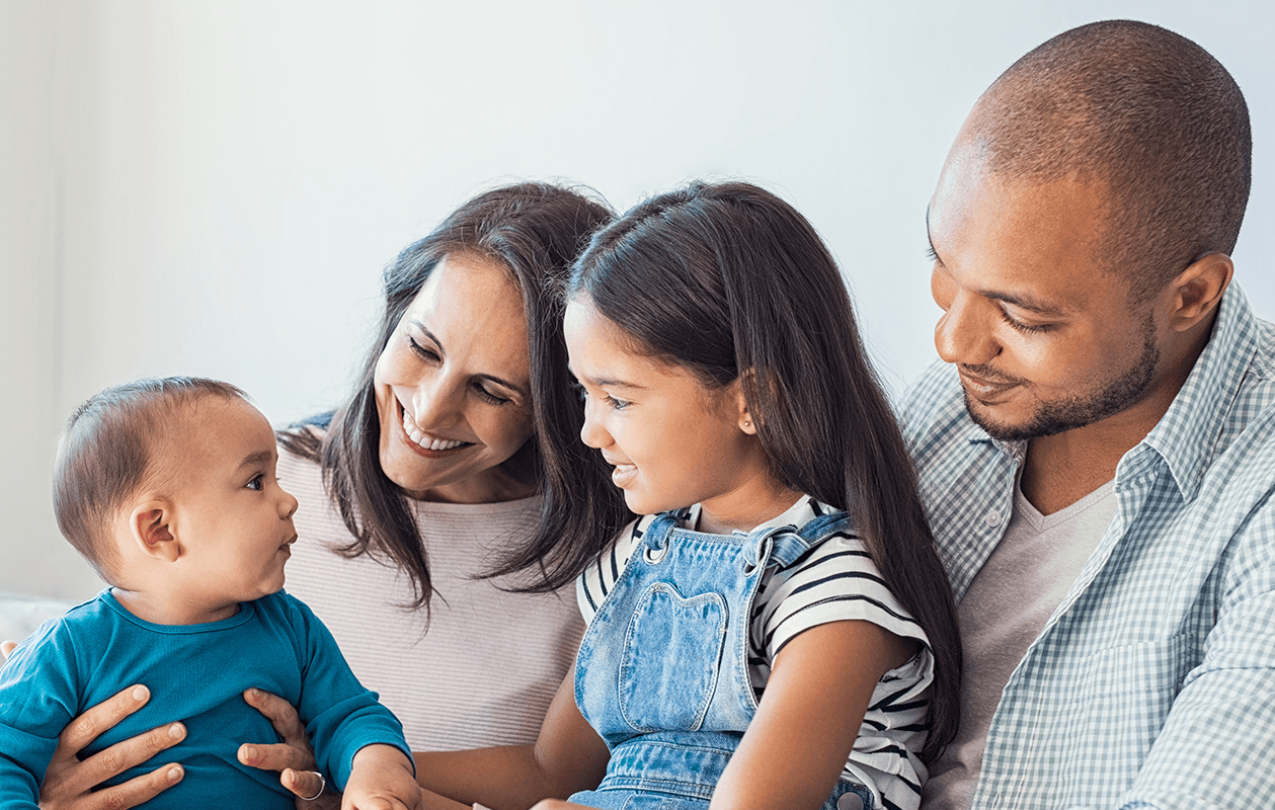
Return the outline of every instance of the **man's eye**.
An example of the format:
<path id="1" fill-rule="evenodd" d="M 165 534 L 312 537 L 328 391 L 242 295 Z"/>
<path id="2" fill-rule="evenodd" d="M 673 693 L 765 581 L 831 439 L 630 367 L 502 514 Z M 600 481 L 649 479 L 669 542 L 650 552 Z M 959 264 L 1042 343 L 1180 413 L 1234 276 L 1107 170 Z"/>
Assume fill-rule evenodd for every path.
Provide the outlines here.
<path id="1" fill-rule="evenodd" d="M 1017 331 L 1027 334 L 1035 334 L 1048 331 L 1051 325 L 1035 325 L 1022 322 L 1012 318 L 1007 312 L 1001 311 L 1002 318 L 1005 323 Z"/>

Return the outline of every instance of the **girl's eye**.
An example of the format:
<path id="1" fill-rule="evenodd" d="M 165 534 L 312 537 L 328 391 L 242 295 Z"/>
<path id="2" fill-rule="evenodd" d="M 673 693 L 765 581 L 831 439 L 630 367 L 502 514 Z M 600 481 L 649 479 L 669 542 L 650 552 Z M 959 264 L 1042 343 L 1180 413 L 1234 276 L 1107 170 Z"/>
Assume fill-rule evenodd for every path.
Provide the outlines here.
<path id="1" fill-rule="evenodd" d="M 264 488 L 264 477 L 262 474 L 258 474 L 251 479 L 246 485 L 247 488 L 256 491 L 262 491 Z"/>
<path id="2" fill-rule="evenodd" d="M 610 395 L 606 395 L 605 400 L 612 409 L 618 411 L 622 411 L 631 405 L 630 401 L 619 399 Z"/>
<path id="3" fill-rule="evenodd" d="M 479 383 L 475 383 L 473 387 L 475 392 L 479 399 L 489 404 L 499 406 L 505 405 L 512 401 L 510 398 L 500 396 L 487 389 Z"/>
<path id="4" fill-rule="evenodd" d="M 584 386 L 578 380 L 572 380 L 571 385 L 576 394 L 582 401 L 586 401 L 588 398 L 588 393 Z"/>
<path id="5" fill-rule="evenodd" d="M 1035 334 L 1048 331 L 1052 325 L 1035 325 L 1022 322 L 1013 318 L 1006 312 L 1002 310 L 1001 315 L 1005 323 L 1017 331 L 1027 334 Z"/>

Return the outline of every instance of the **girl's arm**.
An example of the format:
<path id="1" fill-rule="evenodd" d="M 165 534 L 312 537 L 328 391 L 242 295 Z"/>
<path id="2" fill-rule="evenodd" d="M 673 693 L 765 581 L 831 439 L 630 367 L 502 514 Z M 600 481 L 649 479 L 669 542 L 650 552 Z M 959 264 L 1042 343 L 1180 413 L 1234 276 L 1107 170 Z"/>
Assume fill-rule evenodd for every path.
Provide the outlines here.
<path id="1" fill-rule="evenodd" d="M 417 780 L 427 790 L 470 804 L 477 802 L 499 810 L 526 808 L 547 797 L 565 797 L 575 792 L 596 787 L 605 773 L 609 752 L 605 744 L 579 712 L 574 699 L 575 668 L 573 664 L 550 706 L 535 745 L 498 747 L 467 751 L 415 753 Z"/>
<path id="2" fill-rule="evenodd" d="M 854 744 L 876 684 L 887 671 L 905 663 L 910 655 L 909 644 L 878 625 L 863 621 L 837 621 L 808 629 L 789 641 L 775 659 L 758 711 L 726 768 L 711 801 L 712 810 L 750 809 L 815 810 L 827 800 L 838 780 Z"/>

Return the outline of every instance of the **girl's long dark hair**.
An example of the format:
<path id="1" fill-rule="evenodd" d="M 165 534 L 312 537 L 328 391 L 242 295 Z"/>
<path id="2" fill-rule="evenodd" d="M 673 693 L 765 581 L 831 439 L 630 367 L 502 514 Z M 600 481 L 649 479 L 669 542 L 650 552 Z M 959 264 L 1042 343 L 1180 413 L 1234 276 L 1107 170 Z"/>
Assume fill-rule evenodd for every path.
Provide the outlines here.
<path id="1" fill-rule="evenodd" d="M 647 200 L 595 235 L 573 270 L 568 295 L 586 294 L 600 312 L 642 343 L 652 354 L 693 370 L 710 386 L 724 386 L 739 378 L 775 478 L 786 486 L 848 512 L 886 582 L 929 637 L 935 662 L 931 728 L 921 757 L 930 762 L 954 736 L 958 720 L 961 656 L 955 607 L 918 492 L 915 473 L 891 409 L 861 344 L 846 286 L 829 251 L 808 222 L 780 198 L 747 183 L 699 184 Z"/>
<path id="2" fill-rule="evenodd" d="M 540 520 L 534 535 L 519 543 L 517 537 L 484 577 L 532 571 L 514 590 L 542 592 L 566 586 L 630 518 L 620 491 L 610 484 L 606 462 L 579 441 L 584 408 L 571 383 L 562 331 L 562 292 L 571 264 L 592 233 L 613 218 L 607 207 L 574 191 L 549 184 L 524 182 L 483 193 L 463 204 L 427 236 L 404 249 L 383 274 L 386 308 L 352 397 L 336 411 L 321 438 L 303 424 L 279 433 L 284 448 L 321 464 L 326 488 L 354 539 L 338 551 L 348 558 L 370 553 L 389 558 L 411 577 L 415 596 L 410 608 L 427 607 L 433 594 L 428 557 L 406 496 L 382 471 L 379 454 L 380 423 L 373 384 L 376 363 L 404 313 L 438 263 L 449 253 L 471 252 L 495 260 L 506 266 L 520 288 L 527 319 L 534 434 L 511 463 L 530 463 L 542 497 Z"/>

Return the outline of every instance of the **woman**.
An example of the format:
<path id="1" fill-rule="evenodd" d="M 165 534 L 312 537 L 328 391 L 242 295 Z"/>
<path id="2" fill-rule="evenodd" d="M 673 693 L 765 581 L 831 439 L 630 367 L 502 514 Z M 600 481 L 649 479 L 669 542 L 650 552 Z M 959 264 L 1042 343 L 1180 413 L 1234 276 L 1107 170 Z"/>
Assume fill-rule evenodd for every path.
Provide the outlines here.
<path id="1" fill-rule="evenodd" d="M 571 663 L 582 626 L 570 592 L 558 593 L 597 550 L 583 539 L 610 537 L 629 517 L 601 459 L 575 440 L 583 421 L 583 406 L 569 382 L 558 289 L 589 234 L 611 218 L 606 208 L 571 191 L 545 184 L 519 184 L 481 194 L 459 208 L 428 236 L 407 248 L 385 272 L 386 310 L 353 396 L 334 414 L 281 433 L 280 478 L 301 503 L 296 519 L 300 537 L 288 570 L 288 590 L 307 601 L 331 629 L 356 673 L 402 719 L 413 749 L 427 750 L 532 741 L 554 692 Z M 94 794 L 88 790 L 116 772 L 176 743 L 184 733 L 179 724 L 163 727 L 79 763 L 74 754 L 99 732 L 145 704 L 146 690 L 128 690 L 86 713 L 65 731 L 42 792 L 43 807 L 105 808 L 136 806 L 182 778 L 176 766 Z M 303 732 L 284 721 L 296 715 L 263 694 L 247 698 L 280 723 L 283 737 L 302 746 L 245 746 L 240 759 L 260 767 L 305 769 Z"/>

